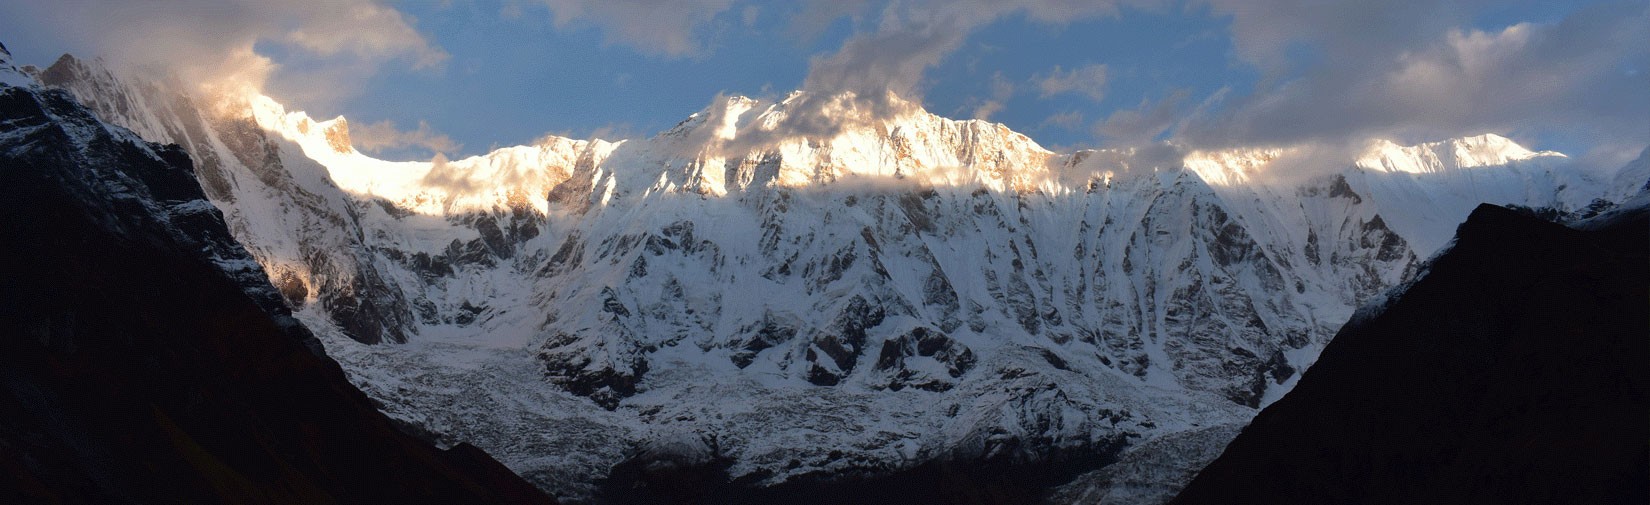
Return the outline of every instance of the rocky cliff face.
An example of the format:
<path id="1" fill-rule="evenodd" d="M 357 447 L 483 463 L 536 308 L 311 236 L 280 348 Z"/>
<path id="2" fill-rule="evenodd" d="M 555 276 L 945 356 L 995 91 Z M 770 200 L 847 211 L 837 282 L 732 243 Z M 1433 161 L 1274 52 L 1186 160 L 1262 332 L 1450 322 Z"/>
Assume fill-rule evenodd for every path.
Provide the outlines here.
<path id="1" fill-rule="evenodd" d="M 196 175 L 208 198 L 222 210 L 235 236 L 258 239 L 243 241 L 293 308 L 317 303 L 350 336 L 365 342 L 403 342 L 416 328 L 418 308 L 369 247 L 359 230 L 360 204 L 342 196 L 323 168 L 260 128 L 248 110 L 224 111 L 225 106 L 193 98 L 183 85 L 163 79 L 131 79 L 118 77 L 100 64 L 66 55 L 37 76 L 44 85 L 68 90 L 106 121 L 129 128 L 143 138 L 165 144 L 178 144 L 196 160 Z"/>
<path id="2" fill-rule="evenodd" d="M 1643 421 L 1650 413 L 1650 375 L 1642 365 L 1650 356 L 1644 328 L 1650 313 L 1645 287 L 1649 281 L 1650 199 L 1641 197 L 1634 207 L 1580 223 L 1581 232 L 1496 206 L 1481 206 L 1460 228 L 1453 246 L 1426 267 L 1426 274 L 1387 303 L 1376 305 L 1344 327 L 1293 391 L 1262 411 L 1212 464 L 1202 470 L 1173 503 L 1636 503 L 1650 499 L 1650 430 Z"/>
<path id="3" fill-rule="evenodd" d="M 38 88 L 9 64 L 9 54 L 0 46 L 0 215 L 0 298 L 0 468 L 0 501 L 11 503 L 145 503 L 168 502 L 289 503 L 445 502 L 454 503 L 548 503 L 552 501 L 472 445 L 442 451 L 397 430 L 322 352 L 316 337 L 295 320 L 261 267 L 235 242 L 218 210 L 206 200 L 189 155 L 176 146 L 148 143 L 128 130 L 99 121 L 65 92 Z"/>
<path id="4" fill-rule="evenodd" d="M 139 84 L 68 58 L 41 76 L 82 96 L 111 120 L 220 160 L 221 184 L 203 167 L 200 178 L 235 233 L 359 383 L 394 415 L 446 437 L 495 451 L 511 467 L 566 498 L 588 499 L 605 489 L 652 489 L 683 474 L 759 487 L 841 475 L 888 475 L 935 462 L 1068 463 L 1061 476 L 1099 467 L 1138 448 L 1184 446 L 1141 442 L 1241 422 L 1289 388 L 1356 306 L 1404 280 L 1448 238 L 1448 227 L 1483 200 L 1568 211 L 1582 209 L 1605 192 L 1597 176 L 1568 168 L 1561 154 L 1531 152 L 1494 135 L 1404 148 L 1378 144 L 1361 160 L 1314 160 L 1314 175 L 1287 180 L 1268 176 L 1283 151 L 1201 152 L 1165 165 L 1131 151 L 1050 152 L 998 124 L 944 119 L 919 110 L 818 137 L 772 138 L 763 134 L 785 120 L 787 103 L 728 98 L 654 137 L 615 143 L 554 138 L 466 159 L 395 163 L 372 159 L 348 147 L 343 119 L 318 122 L 261 97 L 224 112 L 171 87 Z M 694 472 L 619 476 L 615 468 L 689 468 Z M 688 491 L 664 486 L 657 498 Z"/>

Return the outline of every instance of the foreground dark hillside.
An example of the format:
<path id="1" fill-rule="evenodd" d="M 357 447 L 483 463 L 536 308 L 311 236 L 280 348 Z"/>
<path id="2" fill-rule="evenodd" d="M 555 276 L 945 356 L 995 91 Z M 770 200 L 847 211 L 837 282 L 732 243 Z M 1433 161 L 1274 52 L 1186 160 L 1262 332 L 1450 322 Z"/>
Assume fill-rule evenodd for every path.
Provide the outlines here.
<path id="1" fill-rule="evenodd" d="M 444 452 L 397 430 L 346 378 L 335 362 L 318 355 L 314 337 L 288 314 L 256 264 L 233 240 L 195 181 L 189 158 L 176 148 L 144 143 L 128 132 L 101 124 L 64 93 L 0 85 L 0 503 L 544 503 L 552 501 L 481 451 L 465 445 Z"/>
<path id="2" fill-rule="evenodd" d="M 1380 312 L 1356 319 L 1342 330 L 1294 390 L 1262 412 L 1173 502 L 1180 504 L 1229 503 L 1650 503 L 1650 233 L 1644 209 L 1622 213 L 1578 231 L 1489 205 L 1479 207 L 1459 229 L 1455 247 L 1434 261 L 1428 273 Z"/>

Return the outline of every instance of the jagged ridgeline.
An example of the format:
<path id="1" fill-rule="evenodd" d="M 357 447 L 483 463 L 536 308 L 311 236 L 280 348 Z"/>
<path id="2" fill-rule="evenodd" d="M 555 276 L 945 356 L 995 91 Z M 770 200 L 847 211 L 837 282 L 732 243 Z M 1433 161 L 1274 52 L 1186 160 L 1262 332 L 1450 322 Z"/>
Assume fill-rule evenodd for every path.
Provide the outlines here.
<path id="1" fill-rule="evenodd" d="M 77 96 L 100 115 L 153 141 L 177 143 L 197 159 L 202 188 L 299 317 L 317 331 L 354 380 L 392 415 L 450 442 L 469 441 L 562 498 L 671 497 L 863 476 L 926 475 L 934 482 L 978 482 L 984 494 L 1011 485 L 1015 470 L 937 477 L 924 471 L 961 461 L 982 468 L 1040 468 L 1047 487 L 1118 461 L 1173 460 L 1159 486 L 1133 486 L 1113 496 L 1170 494 L 1266 402 L 1286 392 L 1358 305 L 1409 278 L 1478 202 L 1514 204 L 1568 214 L 1593 212 L 1614 198 L 1610 176 L 1577 169 L 1562 154 L 1530 151 L 1494 134 L 1413 146 L 1377 144 L 1358 159 L 1312 160 L 1317 171 L 1282 179 L 1267 169 L 1288 150 L 1197 151 L 1164 164 L 1132 151 L 1052 152 L 996 123 L 947 120 L 913 107 L 903 115 L 862 121 L 829 137 L 784 138 L 750 148 L 739 140 L 785 119 L 789 102 L 726 98 L 654 137 L 616 142 L 554 138 L 462 159 L 399 163 L 374 159 L 351 148 L 345 120 L 317 121 L 258 96 L 237 107 L 216 107 L 165 80 L 111 72 L 95 62 L 65 57 L 36 76 Z"/>

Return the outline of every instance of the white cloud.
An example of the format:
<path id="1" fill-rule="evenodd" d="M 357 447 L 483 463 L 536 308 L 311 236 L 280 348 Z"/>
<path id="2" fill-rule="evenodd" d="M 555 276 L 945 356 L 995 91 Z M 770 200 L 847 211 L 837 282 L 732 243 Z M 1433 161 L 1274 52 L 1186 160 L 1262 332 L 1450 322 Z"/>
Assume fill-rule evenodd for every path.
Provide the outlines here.
<path id="1" fill-rule="evenodd" d="M 448 56 L 414 29 L 413 20 L 395 9 L 371 0 L 331 0 L 323 2 L 275 2 L 259 0 L 162 0 L 139 2 L 105 2 L 93 0 L 60 0 L 49 2 L 0 2 L 0 17 L 25 20 L 51 32 L 70 50 L 100 56 L 116 64 L 157 67 L 176 73 L 179 77 L 219 91 L 261 91 L 273 80 L 282 81 L 287 89 L 304 90 L 308 95 L 336 97 L 354 88 L 351 82 L 298 82 L 310 76 L 364 77 L 386 62 L 399 59 L 416 68 L 438 67 Z M 257 52 L 258 44 L 272 44 L 288 51 L 287 57 L 303 61 L 294 69 Z"/>
<path id="2" fill-rule="evenodd" d="M 330 1 L 308 2 L 309 6 L 301 11 L 302 22 L 293 26 L 281 39 L 321 56 L 335 56 L 346 53 L 362 60 L 373 60 L 390 56 L 406 56 L 416 68 L 431 68 L 441 64 L 449 57 L 446 53 L 433 47 L 413 26 L 408 17 L 391 7 L 363 1 Z"/>

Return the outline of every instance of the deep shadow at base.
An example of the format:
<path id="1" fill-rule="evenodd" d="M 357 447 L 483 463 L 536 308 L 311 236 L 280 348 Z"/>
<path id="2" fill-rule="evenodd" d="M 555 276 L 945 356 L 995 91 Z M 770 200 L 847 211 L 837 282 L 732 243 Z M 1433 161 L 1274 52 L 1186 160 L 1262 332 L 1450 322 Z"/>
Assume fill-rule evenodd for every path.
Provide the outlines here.
<path id="1" fill-rule="evenodd" d="M 759 486 L 768 474 L 755 474 L 734 478 L 727 472 L 733 461 L 723 458 L 696 465 L 679 465 L 663 459 L 632 459 L 618 465 L 599 487 L 597 503 L 656 504 L 792 504 L 811 505 L 876 503 L 1002 505 L 1043 503 L 1051 490 L 1081 474 L 1114 463 L 1128 442 L 1121 439 L 1086 448 L 1059 452 L 1036 462 L 1018 462 L 1005 459 L 967 460 L 951 459 L 933 460 L 905 469 L 870 469 L 832 474 L 811 474 L 792 478 L 776 486 Z"/>

